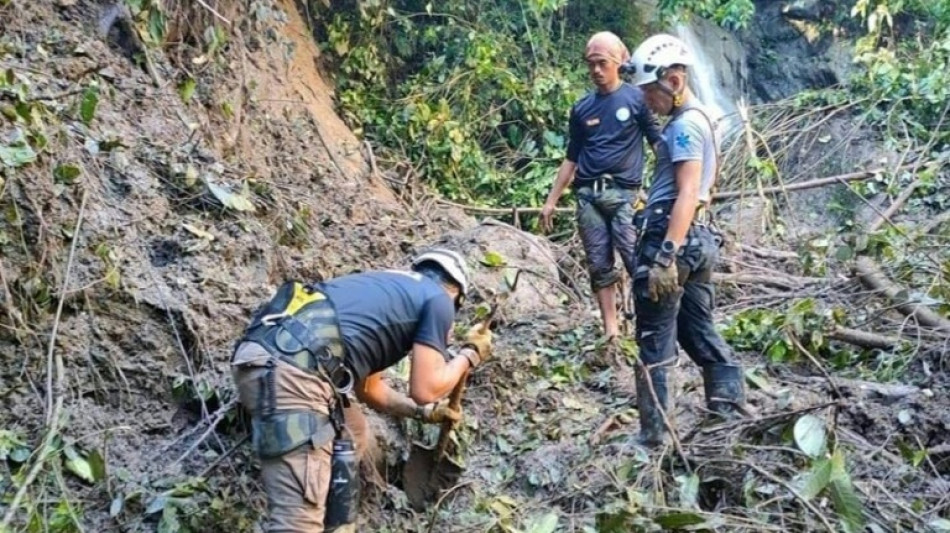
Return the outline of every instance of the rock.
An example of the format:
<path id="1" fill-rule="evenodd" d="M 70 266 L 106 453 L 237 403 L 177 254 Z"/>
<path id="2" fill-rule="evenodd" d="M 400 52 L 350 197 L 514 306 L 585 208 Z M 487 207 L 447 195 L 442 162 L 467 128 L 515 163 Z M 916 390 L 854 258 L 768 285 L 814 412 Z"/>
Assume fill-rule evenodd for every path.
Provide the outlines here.
<path id="1" fill-rule="evenodd" d="M 467 258 L 471 273 L 472 289 L 469 296 L 473 302 L 490 301 L 493 294 L 507 290 L 506 276 L 510 279 L 519 268 L 521 272 L 515 291 L 508 296 L 503 308 L 498 311 L 498 320 L 505 321 L 538 314 L 561 306 L 567 296 L 560 281 L 556 258 L 546 240 L 504 224 L 488 222 L 470 229 L 445 236 L 439 246 L 447 246 L 461 253 Z M 503 260 L 504 266 L 488 266 L 488 257 Z"/>

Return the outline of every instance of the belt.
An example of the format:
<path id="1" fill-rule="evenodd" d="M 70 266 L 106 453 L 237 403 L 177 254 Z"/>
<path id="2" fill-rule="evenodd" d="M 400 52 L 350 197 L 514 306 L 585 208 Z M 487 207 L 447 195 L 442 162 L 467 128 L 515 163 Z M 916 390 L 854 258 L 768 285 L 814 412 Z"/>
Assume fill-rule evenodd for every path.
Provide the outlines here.
<path id="1" fill-rule="evenodd" d="M 675 200 L 671 200 L 647 206 L 644 210 L 644 224 L 647 224 L 651 218 L 662 217 L 669 217 L 673 207 Z M 711 222 L 711 213 L 705 204 L 700 203 L 696 208 L 692 221 L 692 225 L 705 226 Z"/>
<path id="2" fill-rule="evenodd" d="M 589 187 L 593 193 L 600 193 L 608 189 L 614 189 L 635 190 L 639 189 L 639 186 L 624 186 L 614 179 L 616 178 L 610 174 L 601 174 L 591 181 L 579 187 L 580 188 Z"/>

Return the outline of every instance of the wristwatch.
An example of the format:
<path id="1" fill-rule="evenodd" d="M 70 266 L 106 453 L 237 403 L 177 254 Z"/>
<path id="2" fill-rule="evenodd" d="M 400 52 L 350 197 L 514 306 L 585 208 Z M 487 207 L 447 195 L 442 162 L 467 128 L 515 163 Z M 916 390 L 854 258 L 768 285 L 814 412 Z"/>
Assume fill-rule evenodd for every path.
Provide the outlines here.
<path id="1" fill-rule="evenodd" d="M 667 239 L 663 241 L 660 248 L 655 257 L 654 262 L 665 268 L 669 267 L 675 259 L 677 248 L 676 244 L 672 241 Z"/>

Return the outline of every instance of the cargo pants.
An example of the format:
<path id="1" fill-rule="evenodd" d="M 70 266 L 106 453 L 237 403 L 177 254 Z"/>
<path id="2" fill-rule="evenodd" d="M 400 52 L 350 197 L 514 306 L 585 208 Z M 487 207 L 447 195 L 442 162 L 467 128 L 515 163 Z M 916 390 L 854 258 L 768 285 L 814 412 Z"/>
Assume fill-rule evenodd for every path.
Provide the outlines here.
<path id="1" fill-rule="evenodd" d="M 324 518 L 330 482 L 332 447 L 332 439 L 318 446 L 306 444 L 277 458 L 261 458 L 261 480 L 268 499 L 268 516 L 264 529 L 266 533 L 319 533 L 324 531 Z M 275 359 L 273 384 L 277 410 L 311 410 L 327 416 L 336 400 L 333 390 L 325 381 L 293 365 Z M 242 405 L 255 417 L 260 401 L 262 378 L 267 371 L 271 356 L 257 343 L 245 342 L 238 347 L 232 362 L 232 373 Z M 362 457 L 368 445 L 369 433 L 367 422 L 358 405 L 352 404 L 345 412 L 346 425 L 355 443 L 358 457 Z M 334 530 L 339 533 L 355 531 L 355 524 Z"/>
<path id="2" fill-rule="evenodd" d="M 695 224 L 690 227 L 685 243 L 679 249 L 676 259 L 681 291 L 666 295 L 656 303 L 648 297 L 648 272 L 666 235 L 670 205 L 647 210 L 645 229 L 638 245 L 638 269 L 634 278 L 633 286 L 636 309 L 637 340 L 641 359 L 646 365 L 655 365 L 672 361 L 676 356 L 677 340 L 691 359 L 702 367 L 715 364 L 732 364 L 734 357 L 733 351 L 716 330 L 712 315 L 715 304 L 715 290 L 712 281 L 712 273 L 719 256 L 719 245 L 717 238 L 707 226 Z"/>
<path id="3" fill-rule="evenodd" d="M 595 291 L 612 286 L 620 280 L 620 273 L 615 266 L 615 250 L 618 252 L 629 275 L 633 277 L 636 266 L 636 244 L 637 236 L 634 221 L 634 206 L 639 188 L 626 189 L 614 186 L 600 187 L 583 186 L 578 188 L 575 193 L 577 198 L 576 222 L 587 260 L 592 289 Z"/>

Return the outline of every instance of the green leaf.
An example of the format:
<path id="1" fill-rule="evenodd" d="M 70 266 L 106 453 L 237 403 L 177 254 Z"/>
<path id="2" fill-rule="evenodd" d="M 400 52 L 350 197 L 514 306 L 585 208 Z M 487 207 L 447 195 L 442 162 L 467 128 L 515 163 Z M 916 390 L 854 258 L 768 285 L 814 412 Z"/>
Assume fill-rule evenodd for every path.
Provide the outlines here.
<path id="1" fill-rule="evenodd" d="M 149 502 L 146 508 L 145 513 L 147 515 L 154 514 L 161 511 L 165 508 L 169 498 L 167 494 L 164 493 L 159 495 Z"/>
<path id="2" fill-rule="evenodd" d="M 799 490 L 799 494 L 806 500 L 816 497 L 830 482 L 832 471 L 832 462 L 826 459 L 822 459 L 815 462 L 806 474 L 803 484 Z"/>
<path id="3" fill-rule="evenodd" d="M 53 172 L 54 182 L 68 185 L 72 185 L 81 173 L 80 167 L 70 164 L 64 164 L 56 167 Z"/>
<path id="4" fill-rule="evenodd" d="M 148 34 L 153 44 L 160 44 L 164 41 L 166 26 L 166 18 L 160 9 L 156 7 L 152 7 L 149 11 L 148 18 Z"/>
<path id="5" fill-rule="evenodd" d="M 811 457 L 817 457 L 824 452 L 826 441 L 826 431 L 824 422 L 819 418 L 813 415 L 804 415 L 795 422 L 793 433 L 795 442 L 802 451 Z"/>
<path id="6" fill-rule="evenodd" d="M 658 516 L 653 518 L 655 523 L 666 529 L 676 529 L 705 523 L 705 519 L 701 516 L 695 513 L 677 512 L 667 514 Z"/>
<path id="7" fill-rule="evenodd" d="M 188 78 L 183 82 L 179 85 L 178 90 L 181 99 L 184 103 L 188 103 L 191 99 L 196 89 L 196 82 L 193 78 Z"/>
<path id="8" fill-rule="evenodd" d="M 30 448 L 25 447 L 17 447 L 13 448 L 9 454 L 9 459 L 17 463 L 23 463 L 27 461 L 31 454 Z"/>
<path id="9" fill-rule="evenodd" d="M 697 474 L 694 473 L 688 476 L 678 476 L 677 480 L 680 484 L 680 503 L 682 507 L 689 508 L 695 508 L 698 504 L 698 499 L 700 479 Z"/>
<path id="10" fill-rule="evenodd" d="M 526 528 L 524 533 L 552 533 L 556 530 L 559 519 L 557 513 L 551 512 L 544 515 L 534 518 Z"/>
<path id="11" fill-rule="evenodd" d="M 87 455 L 87 460 L 91 468 L 91 470 L 94 481 L 100 481 L 106 478 L 106 463 L 99 451 L 94 449 Z"/>
<path id="12" fill-rule="evenodd" d="M 95 483 L 95 476 L 92 465 L 84 458 L 80 454 L 73 446 L 66 446 L 63 450 L 66 457 L 65 465 L 67 469 L 81 479 L 89 483 Z"/>
<path id="13" fill-rule="evenodd" d="M 13 146 L 0 146 L 0 163 L 9 167 L 16 168 L 32 162 L 36 160 L 37 156 L 36 152 L 26 143 L 20 143 Z"/>
<path id="14" fill-rule="evenodd" d="M 487 251 L 481 261 L 483 264 L 489 267 L 501 267 L 506 265 L 507 263 L 506 259 L 499 253 L 494 251 Z"/>
<path id="15" fill-rule="evenodd" d="M 235 194 L 209 180 L 205 182 L 212 193 L 226 208 L 230 208 L 238 211 L 255 212 L 256 208 L 252 202 L 243 194 Z M 245 182 L 244 189 L 244 193 L 249 196 L 249 188 Z"/>
<path id="16" fill-rule="evenodd" d="M 98 97 L 98 88 L 91 86 L 85 89 L 83 93 L 80 105 L 80 117 L 85 124 L 89 125 L 94 118 L 99 100 Z"/>
<path id="17" fill-rule="evenodd" d="M 938 518 L 928 523 L 929 527 L 937 531 L 946 532 L 950 532 L 950 520 L 942 518 Z"/>
<path id="18" fill-rule="evenodd" d="M 863 506 L 855 490 L 845 466 L 844 456 L 840 451 L 836 451 L 831 457 L 832 471 L 829 491 L 836 511 L 841 520 L 845 530 L 849 533 L 856 533 L 863 531 L 865 520 Z"/>

